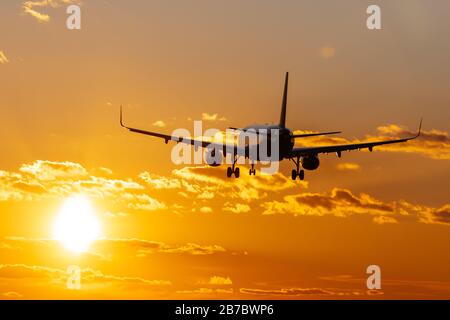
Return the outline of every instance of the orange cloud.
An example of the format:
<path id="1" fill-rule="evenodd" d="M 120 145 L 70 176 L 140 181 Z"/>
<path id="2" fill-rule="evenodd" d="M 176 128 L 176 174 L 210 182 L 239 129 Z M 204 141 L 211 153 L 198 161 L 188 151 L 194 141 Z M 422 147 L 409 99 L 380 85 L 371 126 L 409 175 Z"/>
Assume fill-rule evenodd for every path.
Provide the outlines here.
<path id="1" fill-rule="evenodd" d="M 209 207 L 205 206 L 200 208 L 200 212 L 205 213 L 211 213 L 212 211 L 213 210 Z"/>
<path id="2" fill-rule="evenodd" d="M 53 284 L 62 288 L 65 288 L 69 274 L 64 270 L 45 266 L 18 264 L 0 264 L 0 278 L 5 279 L 43 279 L 48 285 Z M 129 288 L 135 288 L 153 286 L 164 286 L 171 285 L 171 282 L 166 280 L 150 280 L 137 277 L 120 276 L 114 275 L 104 274 L 100 271 L 89 268 L 81 269 L 81 280 L 82 286 L 87 286 L 104 283 L 111 285 L 116 285 L 125 286 Z"/>
<path id="3" fill-rule="evenodd" d="M 0 51 L 0 64 L 4 64 L 9 63 L 9 59 L 6 56 L 3 51 Z"/>
<path id="4" fill-rule="evenodd" d="M 156 127 L 162 128 L 166 126 L 167 125 L 163 122 L 165 121 L 159 120 L 157 121 L 155 121 L 152 125 Z"/>
<path id="5" fill-rule="evenodd" d="M 50 22 L 50 15 L 43 13 L 39 12 L 34 8 L 44 8 L 48 7 L 52 8 L 56 8 L 60 7 L 64 5 L 76 4 L 81 5 L 81 0 L 36 0 L 32 1 L 25 1 L 22 5 L 23 12 L 33 17 L 40 22 Z"/>
<path id="6" fill-rule="evenodd" d="M 91 245 L 90 251 L 82 254 L 87 258 L 93 259 L 97 261 L 110 261 L 111 256 L 124 255 L 129 256 L 130 252 L 138 258 L 145 258 L 157 253 L 170 254 L 179 254 L 195 256 L 210 255 L 221 253 L 228 251 L 223 247 L 219 245 L 202 245 L 194 243 L 176 244 L 168 244 L 164 242 L 133 238 L 101 238 Z M 19 237 L 5 237 L 0 242 L 0 250 L 6 250 L 25 251 L 28 253 L 39 254 L 44 251 L 48 254 L 49 250 L 55 250 L 59 249 L 59 244 L 56 240 L 50 239 L 29 238 Z"/>
<path id="7" fill-rule="evenodd" d="M 251 209 L 249 205 L 245 204 L 238 203 L 234 204 L 230 203 L 231 202 L 227 202 L 224 204 L 223 211 L 227 211 L 235 213 L 245 213 L 250 211 Z"/>
<path id="8" fill-rule="evenodd" d="M 138 182 L 131 179 L 125 180 L 106 178 L 93 175 L 85 168 L 81 164 L 70 162 L 59 162 L 38 160 L 30 164 L 25 164 L 21 166 L 18 173 L 12 172 L 0 171 L 0 200 L 31 200 L 49 197 L 64 197 L 78 193 L 83 193 L 93 197 L 102 198 L 113 197 L 118 202 L 123 204 L 130 209 L 141 210 L 162 210 L 168 208 L 164 203 L 154 198 L 145 192 L 145 187 Z M 101 172 L 104 173 L 109 169 L 103 168 Z"/>
<path id="9" fill-rule="evenodd" d="M 73 180 L 81 178 L 86 177 L 88 174 L 87 170 L 79 164 L 71 162 L 58 162 L 38 160 L 31 164 L 23 164 L 19 171 L 32 176 L 38 180 L 46 181 L 57 180 L 55 179 L 69 180 L 73 181 Z"/>
<path id="10" fill-rule="evenodd" d="M 224 121 L 227 119 L 224 117 L 218 117 L 220 116 L 216 113 L 214 114 L 202 113 L 202 120 L 205 121 Z"/>
<path id="11" fill-rule="evenodd" d="M 65 197 L 75 193 L 82 193 L 101 199 L 114 198 L 115 205 L 122 206 L 114 210 L 121 212 L 124 208 L 143 211 L 166 210 L 170 209 L 174 212 L 212 212 L 219 210 L 237 213 L 245 213 L 251 211 L 250 202 L 258 202 L 257 207 L 262 208 L 262 214 L 286 213 L 296 215 L 312 215 L 316 216 L 331 215 L 345 217 L 355 214 L 365 214 L 373 216 L 373 221 L 378 224 L 396 223 L 408 217 L 413 217 L 421 222 L 430 223 L 450 224 L 448 204 L 438 209 L 405 201 L 383 202 L 363 193 L 355 196 L 350 190 L 335 188 L 328 193 L 297 193 L 299 187 L 307 188 L 307 184 L 292 180 L 280 173 L 273 175 L 244 176 L 230 184 L 224 173 L 225 168 L 212 168 L 203 166 L 182 168 L 173 170 L 170 176 L 161 176 L 145 172 L 139 174 L 140 182 L 129 178 L 123 180 L 97 176 L 79 164 L 71 162 L 58 162 L 38 160 L 33 163 L 21 165 L 19 172 L 0 171 L 0 200 L 28 201 L 54 197 Z M 155 190 L 163 196 L 166 189 L 170 194 L 173 203 L 169 206 L 154 196 Z M 219 208 L 214 207 L 214 202 L 209 202 L 214 198 L 222 199 L 225 203 Z M 296 190 L 296 194 L 283 196 L 279 201 L 280 191 Z M 190 201 L 188 206 L 182 203 L 192 199 L 192 195 L 200 201 Z M 174 195 L 178 196 L 181 204 L 174 202 Z"/>
<path id="12" fill-rule="evenodd" d="M 279 172 L 273 175 L 267 175 L 261 174 L 256 176 L 242 175 L 238 180 L 234 180 L 231 184 L 225 174 L 226 168 L 213 168 L 205 166 L 199 166 L 197 167 L 185 167 L 181 169 L 175 169 L 172 174 L 181 180 L 180 185 L 184 187 L 188 193 L 202 193 L 206 190 L 212 192 L 226 195 L 228 198 L 237 199 L 249 202 L 267 197 L 269 192 L 273 192 L 287 190 L 292 188 L 307 187 L 307 182 L 295 182 L 285 176 Z"/>
<path id="13" fill-rule="evenodd" d="M 232 288 L 228 289 L 223 289 L 217 288 L 219 289 L 205 288 L 197 288 L 199 289 L 189 290 L 180 290 L 176 291 L 176 293 L 181 294 L 187 294 L 191 295 L 200 294 L 231 294 L 234 292 Z"/>
<path id="14" fill-rule="evenodd" d="M 450 205 L 445 205 L 440 208 L 436 208 L 413 204 L 403 201 L 383 202 L 363 193 L 359 195 L 354 195 L 350 190 L 335 188 L 329 193 L 305 193 L 298 195 L 289 195 L 284 197 L 284 201 L 270 201 L 260 204 L 265 209 L 263 214 L 292 214 L 297 216 L 306 215 L 316 216 L 333 215 L 339 217 L 347 217 L 356 214 L 365 214 L 374 216 L 373 221 L 378 224 L 397 223 L 399 219 L 413 218 L 420 222 L 427 223 L 437 223 L 450 225 Z"/>
<path id="15" fill-rule="evenodd" d="M 11 299 L 18 298 L 22 298 L 23 296 L 23 295 L 17 292 L 13 291 L 9 291 L 2 294 L 2 295 L 7 298 L 13 298 Z"/>
<path id="16" fill-rule="evenodd" d="M 353 195 L 349 190 L 334 188 L 330 194 L 326 193 L 305 193 L 298 195 L 290 195 L 284 197 L 284 202 L 275 201 L 267 202 L 262 205 L 265 209 L 264 214 L 285 213 L 290 213 L 296 215 L 316 215 L 320 216 L 328 214 L 339 216 L 346 216 L 357 213 L 386 214 L 393 214 L 395 207 L 391 204 L 386 204 L 373 198 L 366 194 L 362 194 L 358 196 Z"/>
<path id="17" fill-rule="evenodd" d="M 228 277 L 214 276 L 209 279 L 208 284 L 213 285 L 232 285 L 233 283 L 231 279 Z"/>
<path id="18" fill-rule="evenodd" d="M 271 296 L 269 295 L 282 296 L 331 296 L 335 296 L 352 295 L 357 296 L 366 294 L 367 295 L 371 294 L 368 290 L 352 289 L 342 289 L 328 288 L 324 289 L 320 288 L 292 288 L 270 289 L 263 289 L 245 288 L 241 288 L 240 292 L 244 294 L 258 295 Z"/>

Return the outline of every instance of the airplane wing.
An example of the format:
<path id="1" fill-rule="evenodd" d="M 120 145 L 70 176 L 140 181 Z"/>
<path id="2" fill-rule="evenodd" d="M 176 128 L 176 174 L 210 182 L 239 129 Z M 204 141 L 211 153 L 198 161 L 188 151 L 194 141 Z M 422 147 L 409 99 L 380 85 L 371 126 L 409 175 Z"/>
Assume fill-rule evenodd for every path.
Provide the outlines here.
<path id="1" fill-rule="evenodd" d="M 368 148 L 371 152 L 375 146 L 390 144 L 405 142 L 416 138 L 420 135 L 422 123 L 422 119 L 419 126 L 418 133 L 414 136 L 408 138 L 388 140 L 354 144 L 338 145 L 323 146 L 315 147 L 303 147 L 293 148 L 288 158 L 293 158 L 305 156 L 316 155 L 322 153 L 337 153 L 340 158 L 341 152 L 346 151 L 363 149 Z"/>
<path id="2" fill-rule="evenodd" d="M 123 122 L 122 109 L 121 105 L 120 112 L 120 125 L 125 128 L 132 132 L 160 138 L 164 140 L 166 144 L 170 141 L 174 141 L 178 143 L 183 143 L 192 145 L 197 148 L 199 147 L 220 150 L 222 151 L 224 155 L 228 154 L 237 155 L 245 155 L 245 149 L 240 147 L 236 145 L 213 142 L 205 140 L 198 140 L 187 137 L 181 137 L 164 134 L 131 127 L 125 126 Z"/>
<path id="3" fill-rule="evenodd" d="M 328 132 L 316 133 L 298 134 L 293 134 L 292 137 L 295 138 L 299 138 L 315 136 L 325 135 L 338 134 L 342 132 L 340 131 L 335 131 L 333 132 Z"/>

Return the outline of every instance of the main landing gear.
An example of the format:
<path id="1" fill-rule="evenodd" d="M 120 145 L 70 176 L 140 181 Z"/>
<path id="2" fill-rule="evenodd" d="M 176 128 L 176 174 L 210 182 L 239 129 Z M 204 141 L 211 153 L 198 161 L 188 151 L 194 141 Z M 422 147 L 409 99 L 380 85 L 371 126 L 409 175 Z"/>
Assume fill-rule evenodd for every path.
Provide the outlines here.
<path id="1" fill-rule="evenodd" d="M 296 180 L 296 179 L 298 176 L 300 180 L 304 180 L 305 174 L 304 169 L 300 170 L 299 165 L 300 167 L 300 158 L 296 158 L 298 159 L 292 159 L 292 160 L 296 165 L 296 169 L 293 169 L 292 172 L 291 176 L 292 180 Z"/>
<path id="2" fill-rule="evenodd" d="M 227 177 L 229 178 L 234 174 L 236 178 L 239 178 L 240 174 L 240 170 L 239 167 L 235 167 L 235 165 L 237 161 L 237 157 L 235 157 L 233 162 L 232 167 L 228 167 L 227 170 Z"/>
<path id="3" fill-rule="evenodd" d="M 240 174 L 240 170 L 239 167 L 235 167 L 235 165 L 237 161 L 237 157 L 236 157 L 233 162 L 232 166 L 227 168 L 227 177 L 229 178 L 234 174 L 235 178 L 239 178 Z M 254 175 L 255 177 L 256 173 L 255 164 L 253 163 L 252 162 L 251 167 L 249 170 L 249 175 Z"/>
<path id="4" fill-rule="evenodd" d="M 255 164 L 253 163 L 252 162 L 251 167 L 249 170 L 249 175 L 256 175 L 256 169 L 254 168 Z"/>

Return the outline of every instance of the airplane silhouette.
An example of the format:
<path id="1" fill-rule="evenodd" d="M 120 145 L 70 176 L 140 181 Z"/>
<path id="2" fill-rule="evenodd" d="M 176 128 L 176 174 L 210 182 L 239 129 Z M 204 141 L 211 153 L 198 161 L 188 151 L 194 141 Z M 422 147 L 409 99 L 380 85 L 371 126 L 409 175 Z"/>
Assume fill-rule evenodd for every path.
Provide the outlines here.
<path id="1" fill-rule="evenodd" d="M 306 174 L 304 170 L 315 170 L 320 166 L 319 154 L 336 153 L 340 159 L 342 151 L 368 149 L 371 153 L 375 146 L 405 142 L 417 138 L 421 132 L 422 120 L 421 118 L 417 134 L 411 137 L 405 138 L 371 142 L 339 145 L 303 147 L 294 147 L 295 139 L 307 137 L 342 133 L 338 131 L 317 133 L 295 134 L 286 127 L 286 114 L 289 72 L 287 72 L 285 78 L 281 110 L 279 125 L 254 125 L 243 128 L 229 128 L 242 133 L 253 134 L 264 137 L 270 148 L 271 139 L 277 139 L 278 147 L 278 153 L 270 156 L 272 161 L 281 161 L 284 159 L 288 159 L 294 162 L 296 168 L 292 170 L 291 176 L 294 181 L 297 177 L 303 181 Z M 169 140 L 179 143 L 189 144 L 198 147 L 207 148 L 206 162 L 213 167 L 221 165 L 223 159 L 222 155 L 226 155 L 230 154 L 232 157 L 232 166 L 227 168 L 227 177 L 234 175 L 238 179 L 240 175 L 240 170 L 236 165 L 237 159 L 241 156 L 248 158 L 251 162 L 250 175 L 256 175 L 255 163 L 262 160 L 259 154 L 255 156 L 250 150 L 250 145 L 241 146 L 234 144 L 229 144 L 169 135 L 161 133 L 148 131 L 123 125 L 122 106 L 120 108 L 120 125 L 132 132 L 151 136 L 163 139 L 167 145 Z M 299 169 L 301 164 L 303 169 Z"/>

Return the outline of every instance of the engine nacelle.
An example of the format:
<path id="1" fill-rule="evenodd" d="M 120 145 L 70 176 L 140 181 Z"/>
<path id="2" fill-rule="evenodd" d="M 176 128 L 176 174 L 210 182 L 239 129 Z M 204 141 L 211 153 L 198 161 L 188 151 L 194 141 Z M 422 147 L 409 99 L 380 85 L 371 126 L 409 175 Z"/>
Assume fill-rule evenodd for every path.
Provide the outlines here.
<path id="1" fill-rule="evenodd" d="M 208 148 L 205 153 L 205 160 L 208 165 L 214 167 L 220 166 L 222 164 L 223 158 L 222 153 L 214 148 L 208 149 L 210 148 Z"/>
<path id="2" fill-rule="evenodd" d="M 307 170 L 315 170 L 319 167 L 320 163 L 319 158 L 316 156 L 309 156 L 307 157 L 303 157 L 301 161 L 302 165 L 303 168 Z"/>

